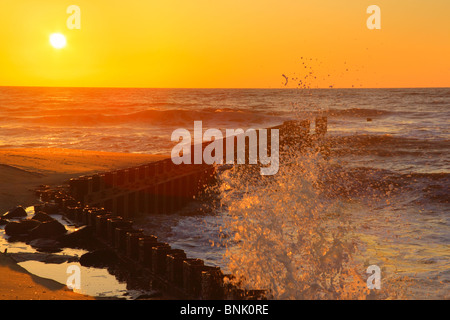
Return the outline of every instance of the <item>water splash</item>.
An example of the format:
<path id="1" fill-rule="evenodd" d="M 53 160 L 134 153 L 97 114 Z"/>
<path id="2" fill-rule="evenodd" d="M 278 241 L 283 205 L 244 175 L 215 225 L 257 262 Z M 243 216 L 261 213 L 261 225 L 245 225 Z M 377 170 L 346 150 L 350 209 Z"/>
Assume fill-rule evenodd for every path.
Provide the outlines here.
<path id="1" fill-rule="evenodd" d="M 268 179 L 261 179 L 253 174 L 253 170 L 243 167 L 235 167 L 221 175 L 220 191 L 222 198 L 222 205 L 227 208 L 226 225 L 232 236 L 229 241 L 226 256 L 230 270 L 238 282 L 247 287 L 266 289 L 274 299 L 356 299 L 365 298 L 368 293 L 364 279 L 352 258 L 352 254 L 355 250 L 355 244 L 349 237 L 350 226 L 346 220 L 346 214 L 338 201 L 331 201 L 322 197 L 318 177 L 326 164 L 320 152 L 311 149 L 308 154 L 287 153 L 288 162 L 281 166 L 278 174 Z"/>
<path id="2" fill-rule="evenodd" d="M 234 276 L 231 281 L 249 289 L 265 289 L 269 298 L 278 299 L 384 299 L 404 297 L 405 290 L 399 286 L 406 284 L 398 277 L 385 277 L 382 293 L 368 290 L 366 270 L 368 265 L 360 251 L 365 240 L 361 240 L 359 230 L 355 230 L 349 206 L 352 197 L 341 197 L 342 191 L 354 189 L 353 177 L 345 171 L 336 170 L 336 165 L 329 162 L 327 148 L 315 146 L 299 152 L 293 148 L 283 150 L 279 173 L 271 177 L 260 177 L 254 167 L 236 166 L 220 175 L 218 189 L 222 205 L 225 229 L 227 233 L 225 260 L 227 264 L 227 268 Z M 318 105 L 316 99 L 312 97 L 308 77 L 314 77 L 314 72 L 310 71 L 299 84 L 300 102 L 291 103 L 293 115 L 305 116 L 305 110 L 315 110 L 311 116 L 328 111 L 330 103 Z M 378 198 L 380 194 L 372 192 L 363 194 L 368 202 Z"/>

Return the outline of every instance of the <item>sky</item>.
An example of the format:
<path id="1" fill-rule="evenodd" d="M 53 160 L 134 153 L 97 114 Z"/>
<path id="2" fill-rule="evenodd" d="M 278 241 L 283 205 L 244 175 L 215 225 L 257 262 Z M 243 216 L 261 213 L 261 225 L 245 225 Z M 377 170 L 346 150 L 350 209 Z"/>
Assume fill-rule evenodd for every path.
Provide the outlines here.
<path id="1" fill-rule="evenodd" d="M 164 1 L 140 0 L 117 1 L 113 0 L 0 0 L 0 86 L 36 86 L 194 88 L 285 88 L 285 74 L 290 80 L 286 87 L 298 87 L 298 83 L 291 78 L 303 79 L 309 74 L 307 85 L 311 87 L 450 87 L 450 1 L 446 0 L 341 0 L 311 0 L 169 0 Z M 365 24 L 370 15 L 365 11 L 370 4 L 380 6 L 381 29 L 369 30 Z M 70 5 L 76 5 L 81 9 L 80 29 L 68 29 L 66 22 L 70 15 L 65 12 Z M 58 50 L 50 45 L 49 36 L 57 31 L 67 38 L 67 46 Z"/>

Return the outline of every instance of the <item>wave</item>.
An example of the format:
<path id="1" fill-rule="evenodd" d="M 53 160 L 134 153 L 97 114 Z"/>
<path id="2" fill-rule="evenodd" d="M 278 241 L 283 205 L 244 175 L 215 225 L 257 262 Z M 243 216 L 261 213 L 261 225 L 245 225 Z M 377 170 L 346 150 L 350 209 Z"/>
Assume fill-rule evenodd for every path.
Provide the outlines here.
<path id="1" fill-rule="evenodd" d="M 365 108 L 351 108 L 343 109 L 331 108 L 327 110 L 319 111 L 311 113 L 317 115 L 319 114 L 332 118 L 365 118 L 393 116 L 409 117 L 414 116 L 422 118 L 427 117 L 431 118 L 436 117 L 437 113 L 435 110 L 427 110 L 423 107 L 418 109 L 409 108 L 408 110 L 403 110 L 398 107 L 394 107 L 390 110 L 381 109 Z M 445 102 L 439 102 L 439 104 L 445 104 Z M 440 115 L 444 111 L 439 111 Z"/>
<path id="2" fill-rule="evenodd" d="M 339 117 L 339 118 L 343 117 L 347 118 L 352 117 L 376 117 L 385 116 L 393 114 L 399 114 L 399 112 L 392 111 L 380 109 L 362 108 L 355 108 L 343 109 L 329 108 L 331 109 L 321 112 L 324 115 L 331 117 Z"/>
<path id="3" fill-rule="evenodd" d="M 437 139 L 421 139 L 398 136 L 394 136 L 389 134 L 359 134 L 361 135 L 339 136 L 336 135 L 328 137 L 328 143 L 333 150 L 333 154 L 338 156 L 359 154 L 358 155 L 370 154 L 379 156 L 412 155 L 417 155 L 432 152 L 437 154 L 441 154 L 447 153 L 450 145 L 450 141 L 446 139 L 439 140 Z"/>
<path id="4" fill-rule="evenodd" d="M 424 204 L 434 202 L 445 203 L 449 202 L 448 192 L 450 185 L 450 174 L 442 172 L 440 173 L 412 173 L 404 174 L 384 169 L 378 169 L 371 167 L 363 167 L 349 168 L 337 165 L 333 165 L 328 167 L 320 177 L 319 182 L 322 191 L 324 195 L 330 198 L 340 198 L 353 199 L 357 198 L 374 199 L 385 199 L 390 196 L 396 195 L 414 202 Z"/>
<path id="5" fill-rule="evenodd" d="M 193 121 L 212 121 L 222 123 L 230 122 L 237 123 L 252 123 L 281 122 L 285 120 L 282 114 L 277 114 L 276 112 L 264 113 L 257 113 L 242 109 L 220 108 L 209 108 L 201 110 L 185 110 L 181 109 L 165 110 L 154 109 L 122 114 L 86 113 L 78 112 L 71 114 L 64 113 L 57 115 L 49 115 L 33 117 L 3 117 L 3 122 L 14 123 L 29 123 L 45 125 L 84 126 L 118 125 L 125 124 L 139 124 L 165 126 L 171 126 L 192 125 Z"/>

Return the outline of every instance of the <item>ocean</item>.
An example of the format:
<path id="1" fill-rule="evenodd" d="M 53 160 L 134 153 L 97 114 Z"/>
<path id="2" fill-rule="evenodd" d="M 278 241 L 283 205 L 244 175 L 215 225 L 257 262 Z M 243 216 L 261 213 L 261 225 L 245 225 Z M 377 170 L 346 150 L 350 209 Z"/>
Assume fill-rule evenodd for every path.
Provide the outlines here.
<path id="1" fill-rule="evenodd" d="M 331 268 L 317 253 L 319 247 L 329 253 L 333 250 L 308 235 L 317 234 L 327 240 L 333 231 L 332 239 L 354 244 L 357 248 L 352 255 L 358 273 L 363 275 L 368 265 L 379 264 L 388 297 L 404 296 L 414 299 L 431 298 L 450 299 L 450 208 L 449 204 L 450 168 L 450 88 L 398 89 L 153 89 L 0 87 L 0 148 L 51 147 L 137 153 L 169 154 L 174 144 L 170 139 L 174 129 L 183 128 L 193 131 L 194 121 L 202 121 L 204 130 L 211 128 L 265 128 L 293 119 L 313 119 L 319 115 L 328 117 L 327 156 L 314 152 L 304 155 L 292 155 L 292 166 L 281 169 L 272 182 L 254 182 L 238 172 L 223 172 L 214 191 L 221 205 L 211 206 L 196 202 L 178 213 L 168 216 L 150 216 L 139 222 L 143 228 L 192 256 L 204 259 L 207 264 L 220 266 L 225 270 L 242 275 L 250 285 L 270 287 L 276 298 L 308 298 L 307 290 L 294 282 L 328 286 L 333 276 L 327 276 L 322 284 L 314 282 Z M 347 293 L 331 288 L 335 298 L 345 298 Z M 340 255 L 339 274 L 349 266 Z M 283 257 L 273 252 L 284 252 Z"/>

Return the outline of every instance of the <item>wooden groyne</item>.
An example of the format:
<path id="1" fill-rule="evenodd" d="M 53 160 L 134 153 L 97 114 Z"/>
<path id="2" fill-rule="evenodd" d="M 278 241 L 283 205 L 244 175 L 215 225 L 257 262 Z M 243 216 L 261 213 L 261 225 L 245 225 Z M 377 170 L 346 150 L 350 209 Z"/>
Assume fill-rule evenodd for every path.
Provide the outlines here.
<path id="1" fill-rule="evenodd" d="M 183 164 L 175 165 L 170 158 L 135 167 L 101 173 L 70 179 L 70 195 L 82 205 L 104 208 L 115 215 L 130 218 L 150 214 L 167 214 L 178 210 L 204 190 L 215 174 L 215 166 L 207 164 Z M 278 126 L 267 129 L 269 137 L 271 129 L 279 129 L 280 147 L 287 145 L 298 147 L 309 144 L 311 140 L 310 129 L 310 120 L 302 121 L 288 121 Z M 315 135 L 320 136 L 326 133 L 328 120 L 324 117 L 316 118 L 315 127 Z M 194 146 L 191 146 L 191 157 L 194 153 Z M 248 144 L 246 144 L 246 157 L 248 157 Z M 207 143 L 202 144 L 202 151 L 206 147 Z M 238 150 L 233 150 L 236 159 Z M 223 142 L 226 151 L 225 138 Z M 237 142 L 233 145 L 237 148 Z M 268 146 L 270 150 L 270 140 Z"/>
<path id="2" fill-rule="evenodd" d="M 55 204 L 59 211 L 72 221 L 90 228 L 98 241 L 108 248 L 115 251 L 125 266 L 157 288 L 175 298 L 188 299 L 261 299 L 265 298 L 263 290 L 245 290 L 232 282 L 233 276 L 224 274 L 219 267 L 207 266 L 202 259 L 189 258 L 183 250 L 172 248 L 170 244 L 158 241 L 157 236 L 146 234 L 141 230 L 133 227 L 133 218 L 145 215 L 171 213 L 181 208 L 204 190 L 210 181 L 215 178 L 216 166 L 203 164 L 173 164 L 171 158 L 134 167 L 70 179 L 68 190 L 38 190 L 36 194 L 41 197 L 43 204 L 35 207 L 36 211 L 46 211 L 46 203 L 52 203 L 52 209 Z M 278 129 L 280 134 L 280 149 L 286 145 L 297 147 L 308 146 L 317 141 L 327 132 L 327 119 L 322 117 L 316 119 L 315 135 L 310 134 L 310 121 L 286 122 L 279 126 L 269 129 Z"/>
<path id="3" fill-rule="evenodd" d="M 178 210 L 200 192 L 212 177 L 214 173 L 214 167 L 205 165 L 173 165 L 171 158 L 135 167 L 71 179 L 69 183 L 70 187 L 70 194 L 83 205 L 95 207 L 102 207 L 115 215 L 130 218 L 150 214 L 166 214 Z"/>

